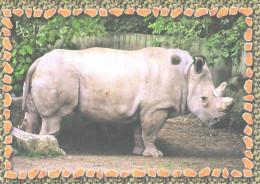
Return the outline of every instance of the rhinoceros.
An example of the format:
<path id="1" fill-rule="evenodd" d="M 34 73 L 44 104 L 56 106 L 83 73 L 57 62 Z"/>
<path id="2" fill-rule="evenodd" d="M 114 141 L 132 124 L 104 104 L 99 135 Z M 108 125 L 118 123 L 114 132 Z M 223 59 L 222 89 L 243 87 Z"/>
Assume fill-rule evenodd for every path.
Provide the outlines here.
<path id="1" fill-rule="evenodd" d="M 127 51 L 104 48 L 93 48 L 82 50 L 66 50 L 60 49 L 54 50 L 37 59 L 28 70 L 25 82 L 23 88 L 23 104 L 22 106 L 25 111 L 25 116 L 20 128 L 25 131 L 35 133 L 36 127 L 41 125 L 40 134 L 44 134 L 57 136 L 60 129 L 60 124 L 63 116 L 70 114 L 74 111 L 78 112 L 92 122 L 108 124 L 121 124 L 134 123 L 134 138 L 135 146 L 133 150 L 133 154 L 146 156 L 158 157 L 163 156 L 162 152 L 155 147 L 155 140 L 159 131 L 163 126 L 167 118 L 176 116 L 184 113 L 187 109 L 207 125 L 212 126 L 222 121 L 227 117 L 233 104 L 233 99 L 229 97 L 223 97 L 223 93 L 227 84 L 224 81 L 219 87 L 215 89 L 209 68 L 207 66 L 205 57 L 201 56 L 193 57 L 186 51 L 178 49 L 152 48 L 153 47 L 132 51 Z"/>

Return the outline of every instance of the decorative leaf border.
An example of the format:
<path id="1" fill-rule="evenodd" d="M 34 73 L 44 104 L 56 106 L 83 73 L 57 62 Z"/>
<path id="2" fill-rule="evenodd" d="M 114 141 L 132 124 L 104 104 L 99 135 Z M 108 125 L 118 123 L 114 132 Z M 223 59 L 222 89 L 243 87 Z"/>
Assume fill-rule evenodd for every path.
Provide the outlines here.
<path id="1" fill-rule="evenodd" d="M 37 180 L 43 182 L 50 181 L 59 183 L 63 181 L 71 182 L 88 181 L 100 182 L 104 181 L 108 178 L 118 178 L 114 181 L 123 182 L 134 182 L 138 181 L 145 182 L 147 178 L 150 180 L 164 182 L 211 182 L 231 182 L 256 183 L 260 181 L 259 165 L 260 155 L 258 146 L 260 136 L 258 124 L 260 116 L 257 109 L 260 97 L 258 87 L 260 72 L 257 66 L 259 65 L 253 54 L 255 50 L 257 58 L 260 54 L 259 49 L 255 49 L 259 42 L 254 42 L 255 47 L 253 51 L 253 44 L 252 40 L 253 34 L 252 26 L 256 23 L 251 16 L 254 16 L 252 8 L 223 7 L 219 8 L 195 8 L 194 7 L 183 9 L 181 6 L 171 10 L 167 8 L 159 8 L 155 7 L 151 9 L 131 8 L 124 10 L 120 8 L 115 8 L 108 10 L 102 8 L 98 9 L 75 9 L 71 10 L 63 8 L 39 9 L 33 8 L 13 9 L 1 9 L 0 16 L 2 25 L 2 34 L 0 33 L 2 40 L 2 51 L 1 56 L 2 60 L 2 94 L 1 96 L 3 105 L 1 109 L 2 113 L 2 121 L 0 125 L 1 143 L 1 147 L 4 148 L 0 155 L 1 164 L 1 168 L 4 172 L 0 173 L 0 182 L 8 181 L 10 183 L 17 183 L 17 179 L 33 183 Z M 243 98 L 246 102 L 244 104 L 244 109 L 249 112 L 243 113 L 243 119 L 248 123 L 244 130 L 245 136 L 242 138 L 246 145 L 245 156 L 242 160 L 245 166 L 243 173 L 236 170 L 229 172 L 226 168 L 222 169 L 215 169 L 211 170 L 208 166 L 198 173 L 190 169 L 187 169 L 183 171 L 177 170 L 171 173 L 163 169 L 157 171 L 153 169 L 149 169 L 147 173 L 140 170 L 135 170 L 131 173 L 127 171 L 123 171 L 119 172 L 111 169 L 106 171 L 98 170 L 87 170 L 79 169 L 73 173 L 68 170 L 61 171 L 60 169 L 47 173 L 45 170 L 34 169 L 29 171 L 22 171 L 15 173 L 11 171 L 11 164 L 9 160 L 13 150 L 10 144 L 12 143 L 12 135 L 9 135 L 12 125 L 9 120 L 10 114 L 9 106 L 11 105 L 12 99 L 9 93 L 12 89 L 11 82 L 11 77 L 7 74 L 11 74 L 13 70 L 10 64 L 12 46 L 10 42 L 11 30 L 13 26 L 10 20 L 11 15 L 20 16 L 25 13 L 28 18 L 44 16 L 47 20 L 57 13 L 66 17 L 71 15 L 76 16 L 82 13 L 92 17 L 98 16 L 108 16 L 108 13 L 117 16 L 124 14 L 134 14 L 135 10 L 139 16 L 146 16 L 152 13 L 155 17 L 159 16 L 166 16 L 170 14 L 172 18 L 176 18 L 182 13 L 187 16 L 192 16 L 199 17 L 205 15 L 216 16 L 220 18 L 224 16 L 228 16 L 236 15 L 238 12 L 245 15 L 245 20 L 248 26 L 248 28 L 244 35 L 245 42 L 244 49 L 247 52 L 245 62 L 247 67 L 246 74 L 248 79 L 245 83 L 244 88 L 248 95 Z M 259 9 L 256 8 L 255 13 L 260 14 Z M 253 105 L 254 109 L 255 119 L 252 114 Z M 256 29 L 257 37 L 260 31 Z M 252 172 L 255 162 L 256 166 Z M 252 5 L 257 5 L 257 1 Z M 253 91 L 253 83 L 255 87 Z"/>

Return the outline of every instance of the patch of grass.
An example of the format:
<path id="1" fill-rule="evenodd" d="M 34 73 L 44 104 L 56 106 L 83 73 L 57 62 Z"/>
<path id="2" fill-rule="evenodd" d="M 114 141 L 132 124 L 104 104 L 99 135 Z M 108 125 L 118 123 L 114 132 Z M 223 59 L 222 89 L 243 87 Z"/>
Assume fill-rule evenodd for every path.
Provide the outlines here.
<path id="1" fill-rule="evenodd" d="M 170 161 L 166 161 L 168 162 L 163 163 L 162 167 L 165 168 L 172 168 L 173 166 L 172 162 Z"/>
<path id="2" fill-rule="evenodd" d="M 161 164 L 150 164 L 150 163 L 142 167 L 149 168 L 157 168 L 155 169 L 162 168 L 169 168 L 167 169 L 173 168 L 173 164 L 171 161 L 167 161 Z"/>
<path id="3" fill-rule="evenodd" d="M 32 152 L 28 152 L 24 150 L 18 150 L 18 154 L 17 152 L 16 155 L 27 157 L 42 158 L 46 157 L 47 156 L 48 156 L 55 157 L 60 155 L 60 153 L 54 150 L 51 150 L 49 154 L 47 155 L 45 154 L 47 153 L 42 153 L 40 152 L 36 153 Z"/>
<path id="4" fill-rule="evenodd" d="M 50 156 L 51 155 L 53 157 L 55 157 L 60 155 L 60 153 L 54 150 L 51 150 Z"/>
<path id="5" fill-rule="evenodd" d="M 25 155 L 25 156 L 39 158 L 43 158 L 44 156 L 44 154 L 38 153 L 33 153 L 31 152 Z"/>

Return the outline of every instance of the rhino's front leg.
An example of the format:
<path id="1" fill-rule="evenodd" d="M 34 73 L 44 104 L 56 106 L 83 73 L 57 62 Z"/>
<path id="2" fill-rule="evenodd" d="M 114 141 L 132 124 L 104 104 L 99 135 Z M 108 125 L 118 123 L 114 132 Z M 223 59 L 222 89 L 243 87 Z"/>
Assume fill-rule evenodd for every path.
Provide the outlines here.
<path id="1" fill-rule="evenodd" d="M 144 147 L 142 136 L 142 128 L 140 122 L 139 122 L 135 124 L 134 127 L 134 138 L 135 146 L 133 152 L 133 154 L 138 155 L 143 155 Z"/>
<path id="2" fill-rule="evenodd" d="M 163 156 L 162 152 L 156 148 L 155 143 L 156 138 L 159 131 L 163 126 L 167 117 L 168 113 L 166 110 L 155 110 L 153 111 L 147 112 L 141 117 L 142 135 L 143 140 L 145 148 L 144 153 L 143 151 L 143 156 L 146 156 L 159 157 Z"/>

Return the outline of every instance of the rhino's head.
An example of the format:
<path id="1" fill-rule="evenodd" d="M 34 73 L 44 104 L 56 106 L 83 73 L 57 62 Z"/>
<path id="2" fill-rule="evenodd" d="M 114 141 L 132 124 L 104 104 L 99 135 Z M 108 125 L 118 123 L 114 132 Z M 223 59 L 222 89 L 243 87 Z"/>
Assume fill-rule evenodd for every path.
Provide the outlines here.
<path id="1" fill-rule="evenodd" d="M 233 105 L 233 99 L 229 97 L 222 97 L 227 84 L 228 83 L 224 82 L 217 88 L 215 88 L 213 83 L 211 74 L 209 69 L 206 64 L 206 59 L 202 56 L 193 57 L 194 63 L 190 66 L 188 74 L 187 72 L 188 90 L 187 105 L 190 111 L 198 117 L 201 121 L 205 123 L 209 126 L 212 126 L 220 123 L 227 119 L 229 112 Z"/>

